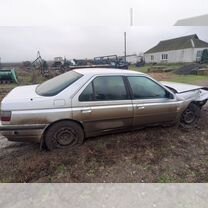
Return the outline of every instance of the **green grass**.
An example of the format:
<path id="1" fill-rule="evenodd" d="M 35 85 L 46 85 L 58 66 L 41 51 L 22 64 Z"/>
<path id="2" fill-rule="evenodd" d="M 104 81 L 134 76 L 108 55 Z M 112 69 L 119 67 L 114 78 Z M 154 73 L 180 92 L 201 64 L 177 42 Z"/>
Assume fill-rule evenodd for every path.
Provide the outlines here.
<path id="1" fill-rule="evenodd" d="M 164 75 L 167 75 L 167 80 L 162 80 L 165 81 L 169 81 L 182 83 L 193 84 L 198 84 L 198 85 L 206 83 L 204 84 L 208 85 L 208 75 L 179 75 L 172 73 L 174 72 L 169 73 L 165 73 L 164 71 Z M 143 72 L 148 74 L 148 69 L 152 67 L 153 66 L 149 64 L 142 67 L 136 67 L 133 65 L 130 66 L 129 69 L 135 71 Z M 183 65 L 181 64 L 166 64 L 167 68 L 169 68 L 176 69 L 181 67 Z M 165 66 L 163 65 L 156 65 L 159 66 Z M 154 74 L 157 75 L 157 73 Z M 151 75 L 153 75 L 152 73 Z M 157 80 L 157 77 L 156 78 Z"/>
<path id="2" fill-rule="evenodd" d="M 147 73 L 148 69 L 150 66 L 148 65 L 146 65 L 142 67 L 137 67 L 133 65 L 132 64 L 129 68 L 130 70 L 137 71 L 144 73 Z"/>
<path id="3" fill-rule="evenodd" d="M 137 67 L 134 65 L 130 65 L 129 69 L 135 71 L 144 72 L 142 73 L 147 73 L 149 68 L 160 67 L 165 67 L 169 69 L 173 69 L 174 70 L 179 68 L 183 66 L 185 64 L 181 64 L 180 63 L 176 64 L 156 64 L 158 65 L 146 64 L 145 66 L 141 67 Z"/>
<path id="4" fill-rule="evenodd" d="M 175 179 L 171 176 L 167 175 L 163 175 L 159 178 L 158 182 L 161 183 L 174 183 L 175 181 Z"/>
<path id="5" fill-rule="evenodd" d="M 64 173 L 66 171 L 66 167 L 62 164 L 60 164 L 57 168 L 56 172 L 57 171 L 59 173 Z"/>
<path id="6" fill-rule="evenodd" d="M 204 81 L 208 82 L 208 76 L 206 75 L 177 75 L 173 74 L 169 77 L 171 78 L 167 81 L 169 81 L 183 83 L 193 84 L 197 84 L 202 82 L 206 82 Z"/>

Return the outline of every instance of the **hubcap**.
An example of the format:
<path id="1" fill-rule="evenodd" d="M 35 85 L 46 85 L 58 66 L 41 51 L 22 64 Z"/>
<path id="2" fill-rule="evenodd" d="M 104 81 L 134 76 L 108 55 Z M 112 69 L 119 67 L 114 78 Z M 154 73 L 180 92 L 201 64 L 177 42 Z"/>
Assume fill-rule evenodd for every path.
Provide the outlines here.
<path id="1" fill-rule="evenodd" d="M 186 109 L 186 113 L 185 111 L 183 117 L 185 123 L 190 124 L 193 122 L 194 122 L 195 118 L 195 115 L 193 111 L 187 110 Z"/>
<path id="2" fill-rule="evenodd" d="M 56 134 L 55 137 L 56 142 L 60 145 L 62 146 L 66 146 L 74 144 L 76 141 L 77 136 L 75 132 L 75 131 L 70 128 L 64 128 L 60 129 Z"/>

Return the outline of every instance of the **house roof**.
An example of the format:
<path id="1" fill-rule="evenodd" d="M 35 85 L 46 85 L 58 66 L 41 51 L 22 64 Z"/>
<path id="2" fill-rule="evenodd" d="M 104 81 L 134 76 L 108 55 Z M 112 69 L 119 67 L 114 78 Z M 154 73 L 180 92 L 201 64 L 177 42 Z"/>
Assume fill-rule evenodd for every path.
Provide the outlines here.
<path id="1" fill-rule="evenodd" d="M 207 15 L 203 15 L 195 17 L 188 18 L 179 20 L 176 22 L 175 26 L 208 26 L 208 15 L 206 14 Z"/>
<path id="2" fill-rule="evenodd" d="M 173 39 L 165 40 L 160 42 L 154 47 L 145 52 L 145 54 L 149 53 L 153 53 L 166 51 L 177 50 L 191 48 L 204 48 L 208 47 L 208 43 L 204 41 L 200 40 L 196 34 L 192 34 L 194 35 L 185 36 Z"/>

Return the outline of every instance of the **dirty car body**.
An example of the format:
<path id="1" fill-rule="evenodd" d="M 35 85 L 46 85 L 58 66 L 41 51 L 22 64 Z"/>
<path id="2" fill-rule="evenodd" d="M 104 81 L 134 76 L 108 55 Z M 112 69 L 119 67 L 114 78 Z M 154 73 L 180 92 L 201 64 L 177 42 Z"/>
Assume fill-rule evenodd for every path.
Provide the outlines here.
<path id="1" fill-rule="evenodd" d="M 66 147 L 74 144 L 79 143 L 80 137 L 84 138 L 109 133 L 140 128 L 145 126 L 174 124 L 180 122 L 181 117 L 190 104 L 194 104 L 200 108 L 208 101 L 208 89 L 204 87 L 198 86 L 164 82 L 160 83 L 145 74 L 128 70 L 110 69 L 87 69 L 77 69 L 58 76 L 39 85 L 23 86 L 17 87 L 10 92 L 1 102 L 1 115 L 0 128 L 1 134 L 8 138 L 8 140 L 44 143 L 45 141 L 50 146 Z"/>

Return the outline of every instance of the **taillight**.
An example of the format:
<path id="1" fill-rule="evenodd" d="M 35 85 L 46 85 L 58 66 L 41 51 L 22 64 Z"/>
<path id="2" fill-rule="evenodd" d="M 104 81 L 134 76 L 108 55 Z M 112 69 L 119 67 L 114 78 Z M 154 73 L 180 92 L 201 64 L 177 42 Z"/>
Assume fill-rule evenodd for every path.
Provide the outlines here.
<path id="1" fill-rule="evenodd" d="M 9 122 L 11 119 L 11 111 L 1 111 L 0 114 L 0 120 L 5 122 Z"/>

